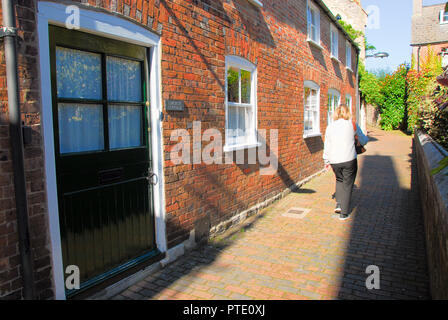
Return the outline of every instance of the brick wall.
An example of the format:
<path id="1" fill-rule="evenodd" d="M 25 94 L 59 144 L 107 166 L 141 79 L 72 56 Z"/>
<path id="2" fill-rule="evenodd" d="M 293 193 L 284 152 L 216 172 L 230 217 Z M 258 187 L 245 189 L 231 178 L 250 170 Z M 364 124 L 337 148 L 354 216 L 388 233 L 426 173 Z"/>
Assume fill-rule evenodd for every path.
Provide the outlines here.
<path id="1" fill-rule="evenodd" d="M 306 41 L 306 1 L 298 0 L 281 1 L 263 0 L 263 8 L 259 9 L 246 0 L 108 0 L 73 1 L 83 6 L 109 11 L 132 20 L 161 35 L 163 44 L 162 61 L 162 99 L 181 99 L 185 101 L 185 112 L 167 113 L 163 123 L 164 155 L 168 248 L 172 247 L 187 239 L 191 230 L 201 225 L 210 228 L 240 212 L 276 195 L 296 182 L 304 179 L 322 169 L 323 137 L 303 139 L 303 82 L 311 79 L 320 85 L 320 127 L 323 135 L 326 128 L 327 91 L 331 88 L 339 90 L 344 102 L 346 93 L 355 98 L 355 74 L 347 70 L 345 64 L 345 37 L 340 33 L 340 62 L 330 59 L 330 20 L 321 9 L 321 35 L 323 50 L 311 45 Z M 203 131 L 209 128 L 219 129 L 224 137 L 225 120 L 224 93 L 226 55 L 238 55 L 257 65 L 258 77 L 257 97 L 258 103 L 258 129 L 279 129 L 278 173 L 272 176 L 260 176 L 260 165 L 173 165 L 169 158 L 171 148 L 176 143 L 169 140 L 173 129 L 187 129 L 192 136 L 193 121 L 201 121 Z M 26 122 L 33 126 L 33 144 L 25 148 L 27 178 L 33 251 L 35 258 L 36 279 L 41 299 L 52 295 L 50 257 L 45 199 L 40 114 L 35 20 L 36 2 L 21 0 L 18 7 L 20 35 L 19 46 L 22 108 Z M 0 167 L 1 190 L 0 215 L 0 296 L 20 297 L 19 258 L 18 254 L 7 120 L 6 90 L 1 88 Z M 0 68 L 0 82 L 4 83 L 4 58 L 2 57 Z M 351 69 L 356 70 L 356 53 L 354 49 Z"/>
<path id="2" fill-rule="evenodd" d="M 322 154 L 323 142 L 321 137 L 303 139 L 303 81 L 312 80 L 320 85 L 321 93 L 321 132 L 325 132 L 327 95 L 328 88 L 337 88 L 343 97 L 348 93 L 355 97 L 354 82 L 356 77 L 345 69 L 345 65 L 331 60 L 329 56 L 330 38 L 330 20 L 321 12 L 321 37 L 324 50 L 317 49 L 306 42 L 306 3 L 302 1 L 263 1 L 263 10 L 257 9 L 246 0 L 231 1 L 209 1 L 209 6 L 181 1 L 175 5 L 161 0 L 161 10 L 164 18 L 162 35 L 164 44 L 162 62 L 163 99 L 185 99 L 187 111 L 181 114 L 168 114 L 164 123 L 165 157 L 169 160 L 171 130 L 178 128 L 191 128 L 193 120 L 202 120 L 202 130 L 211 127 L 220 129 L 224 137 L 225 117 L 223 84 L 225 80 L 225 55 L 240 55 L 258 66 L 258 129 L 279 129 L 279 170 L 276 176 L 260 176 L 258 166 L 231 165 L 201 166 L 192 165 L 174 166 L 170 160 L 165 161 L 165 171 L 168 223 L 167 227 L 169 248 L 187 239 L 189 232 L 199 220 L 212 226 L 280 192 L 294 182 L 304 179 L 322 168 Z M 345 40 L 340 32 L 340 60 L 345 62 Z M 196 75 L 192 81 L 190 74 Z"/>
<path id="3" fill-rule="evenodd" d="M 430 50 L 431 50 L 432 54 L 440 54 L 442 50 L 443 49 L 448 48 L 448 40 L 447 42 L 438 44 L 434 44 L 420 47 L 420 53 L 419 51 L 419 47 L 417 46 L 413 46 L 412 49 L 412 55 L 415 62 L 417 64 L 420 60 L 420 65 L 422 65 L 427 58 L 427 56 Z"/>
<path id="4" fill-rule="evenodd" d="M 373 105 L 363 103 L 364 107 L 365 105 L 366 115 L 366 121 L 367 125 L 375 127 L 379 127 L 380 125 L 381 116 L 377 107 Z"/>
<path id="5" fill-rule="evenodd" d="M 431 295 L 433 299 L 439 299 L 444 300 L 448 299 L 448 166 L 436 174 L 432 175 L 430 171 L 440 166 L 439 162 L 448 156 L 448 151 L 444 149 L 439 145 L 429 136 L 421 132 L 416 132 L 414 139 L 414 143 L 418 176 L 419 187 L 424 219 L 426 247 L 430 280 Z"/>
<path id="6" fill-rule="evenodd" d="M 45 196 L 42 139 L 40 123 L 40 99 L 38 71 L 36 17 L 36 1 L 18 0 L 16 8 L 18 34 L 17 43 L 20 84 L 20 98 L 23 122 L 32 128 L 32 143 L 26 146 L 24 150 L 26 181 L 27 186 L 30 230 L 34 270 L 35 284 L 38 298 L 44 299 L 53 296 L 48 231 L 48 219 Z M 17 229 L 12 165 L 9 134 L 5 60 L 3 46 L 1 42 L 0 57 L 0 196 L 0 299 L 20 299 L 22 295 L 22 287 L 20 257 Z"/>

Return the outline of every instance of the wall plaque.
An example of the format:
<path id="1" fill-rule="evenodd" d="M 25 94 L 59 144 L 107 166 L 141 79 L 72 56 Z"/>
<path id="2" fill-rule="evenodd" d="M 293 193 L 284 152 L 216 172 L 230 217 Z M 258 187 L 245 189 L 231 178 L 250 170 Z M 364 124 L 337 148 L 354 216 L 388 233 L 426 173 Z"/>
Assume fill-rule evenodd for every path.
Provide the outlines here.
<path id="1" fill-rule="evenodd" d="M 184 109 L 184 101 L 182 100 L 165 100 L 165 107 L 166 111 L 183 111 Z"/>

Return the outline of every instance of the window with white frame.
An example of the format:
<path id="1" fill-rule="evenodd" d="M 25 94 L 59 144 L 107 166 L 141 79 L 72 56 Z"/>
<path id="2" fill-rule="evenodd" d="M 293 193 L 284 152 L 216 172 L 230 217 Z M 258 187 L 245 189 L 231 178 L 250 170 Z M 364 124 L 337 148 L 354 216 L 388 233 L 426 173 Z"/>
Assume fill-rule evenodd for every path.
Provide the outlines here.
<path id="1" fill-rule="evenodd" d="M 440 23 L 443 24 L 448 24 L 448 11 L 442 10 L 440 12 Z"/>
<path id="2" fill-rule="evenodd" d="M 352 96 L 350 94 L 346 94 L 346 104 L 349 109 L 350 112 L 352 112 Z"/>
<path id="3" fill-rule="evenodd" d="M 320 104 L 320 87 L 315 82 L 311 81 L 305 81 L 304 84 L 304 138 L 311 136 L 320 134 L 319 114 Z"/>
<path id="4" fill-rule="evenodd" d="M 331 26 L 330 30 L 331 48 L 331 54 L 332 58 L 338 59 L 339 58 L 338 53 L 339 45 L 338 32 L 337 28 L 332 25 Z"/>
<path id="5" fill-rule="evenodd" d="M 328 124 L 331 124 L 333 121 L 333 117 L 335 109 L 340 105 L 340 92 L 334 89 L 330 89 L 328 92 L 328 99 L 327 110 Z"/>
<path id="6" fill-rule="evenodd" d="M 256 85 L 257 81 L 256 74 L 256 66 L 250 62 L 242 58 L 234 56 L 226 56 L 226 140 L 224 148 L 225 152 L 247 147 L 255 146 L 257 144 L 256 125 Z"/>
<path id="7" fill-rule="evenodd" d="M 351 70 L 352 70 L 352 51 L 351 44 L 348 40 L 346 43 L 346 67 Z"/>
<path id="8" fill-rule="evenodd" d="M 308 40 L 309 40 L 319 45 L 320 45 L 320 12 L 316 5 L 311 2 L 312 1 L 307 1 L 307 16 Z"/>

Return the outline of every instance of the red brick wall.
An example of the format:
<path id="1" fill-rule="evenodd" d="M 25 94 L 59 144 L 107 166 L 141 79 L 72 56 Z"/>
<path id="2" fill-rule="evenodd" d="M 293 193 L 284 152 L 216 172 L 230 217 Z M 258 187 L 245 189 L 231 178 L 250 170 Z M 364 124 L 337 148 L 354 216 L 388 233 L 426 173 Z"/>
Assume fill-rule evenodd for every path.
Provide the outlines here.
<path id="1" fill-rule="evenodd" d="M 321 88 L 321 132 L 325 133 L 326 121 L 327 92 L 330 87 L 338 89 L 345 102 L 345 94 L 349 93 L 355 102 L 355 74 L 348 74 L 344 64 L 333 61 L 329 58 L 330 36 L 330 20 L 321 12 L 321 37 L 325 50 L 320 50 L 306 43 L 306 13 L 304 0 L 283 2 L 265 0 L 263 10 L 257 9 L 246 0 L 229 1 L 202 1 L 210 6 L 195 5 L 188 1 L 177 1 L 175 6 L 161 0 L 161 22 L 163 26 L 163 40 L 162 75 L 164 99 L 185 99 L 188 111 L 181 114 L 168 114 L 164 126 L 165 145 L 169 144 L 171 130 L 177 128 L 191 128 L 192 121 L 201 120 L 203 130 L 209 127 L 219 128 L 224 136 L 225 118 L 224 91 L 221 86 L 225 80 L 225 55 L 236 55 L 246 58 L 258 66 L 258 129 L 279 129 L 279 170 L 276 176 L 260 176 L 257 166 L 230 165 L 204 166 L 173 166 L 170 160 L 165 161 L 165 169 L 169 247 L 186 239 L 189 230 L 193 228 L 197 219 L 202 219 L 213 226 L 237 213 L 273 196 L 292 184 L 318 171 L 323 166 L 322 155 L 323 142 L 321 137 L 303 139 L 303 82 L 308 79 L 317 82 Z M 340 60 L 345 62 L 345 39 L 340 32 Z M 168 160 L 170 148 L 166 147 L 165 155 Z"/>
<path id="2" fill-rule="evenodd" d="M 163 42 L 162 65 L 162 99 L 181 99 L 185 101 L 185 112 L 167 113 L 163 125 L 165 163 L 164 167 L 166 198 L 168 248 L 186 240 L 190 231 L 200 222 L 211 227 L 252 206 L 279 193 L 292 184 L 305 178 L 322 169 L 323 137 L 303 139 L 303 82 L 311 79 L 320 85 L 320 127 L 323 135 L 326 128 L 327 92 L 329 88 L 339 89 L 344 102 L 346 94 L 350 94 L 355 102 L 355 75 L 347 71 L 345 65 L 345 39 L 340 32 L 340 62 L 331 61 L 329 54 L 330 40 L 329 35 L 330 21 L 321 9 L 321 34 L 323 51 L 306 43 L 306 2 L 301 0 L 280 1 L 274 0 L 263 0 L 264 7 L 260 10 L 245 0 L 92 0 L 74 2 L 88 6 L 101 8 L 129 18 L 160 34 Z M 192 136 L 192 121 L 201 121 L 203 131 L 210 127 L 220 129 L 224 138 L 225 119 L 224 92 L 226 55 L 239 55 L 257 65 L 258 77 L 257 97 L 258 105 L 258 129 L 279 129 L 279 169 L 275 176 L 260 176 L 259 165 L 173 165 L 169 159 L 170 151 L 175 142 L 170 141 L 171 131 L 178 128 L 187 129 Z M 44 186 L 44 174 L 40 120 L 39 90 L 36 36 L 36 1 L 19 0 L 19 53 L 22 108 L 26 122 L 33 126 L 33 145 L 25 147 L 26 166 L 33 251 L 39 297 L 44 298 L 52 295 L 50 258 Z M 5 85 L 3 52 L 0 56 L 0 101 L 1 105 L 0 142 L 0 297 L 7 295 L 15 299 L 21 296 L 20 262 L 17 241 L 13 190 L 7 121 L 7 99 Z M 354 55 L 352 69 L 355 70 L 356 59 Z"/>
<path id="3" fill-rule="evenodd" d="M 18 0 L 16 10 L 18 33 L 17 44 L 19 70 L 20 98 L 23 122 L 32 128 L 32 143 L 25 146 L 24 150 L 26 181 L 27 185 L 30 232 L 34 267 L 35 271 L 34 275 L 37 297 L 43 299 L 53 296 L 48 231 L 48 217 L 45 198 L 44 183 L 43 151 L 40 121 L 40 96 L 38 72 L 36 17 L 36 2 L 31 0 Z M 20 258 L 17 229 L 12 165 L 9 135 L 5 61 L 3 43 L 1 43 L 0 56 L 0 196 L 0 299 L 20 299 L 22 295 L 22 286 Z"/>
<path id="4" fill-rule="evenodd" d="M 420 50 L 420 54 L 418 51 L 418 47 L 413 46 L 413 58 L 417 67 L 418 59 L 420 59 L 420 65 L 422 65 L 425 61 L 429 52 L 430 49 L 433 55 L 434 54 L 441 54 L 439 53 L 443 50 L 442 49 L 448 48 L 448 42 L 444 42 L 446 43 L 435 44 L 426 46 L 422 46 Z"/>

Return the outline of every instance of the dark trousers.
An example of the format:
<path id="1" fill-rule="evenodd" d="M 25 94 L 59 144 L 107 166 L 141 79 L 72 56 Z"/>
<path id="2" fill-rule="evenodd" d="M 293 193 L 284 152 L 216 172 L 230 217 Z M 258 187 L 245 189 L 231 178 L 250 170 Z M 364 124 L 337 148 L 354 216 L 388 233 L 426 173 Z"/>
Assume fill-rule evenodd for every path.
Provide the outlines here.
<path id="1" fill-rule="evenodd" d="M 349 214 L 351 196 L 357 172 L 358 167 L 357 163 L 357 159 L 343 163 L 333 164 L 331 165 L 336 177 L 336 195 L 335 193 L 337 203 L 339 203 L 341 207 L 341 214 Z"/>

